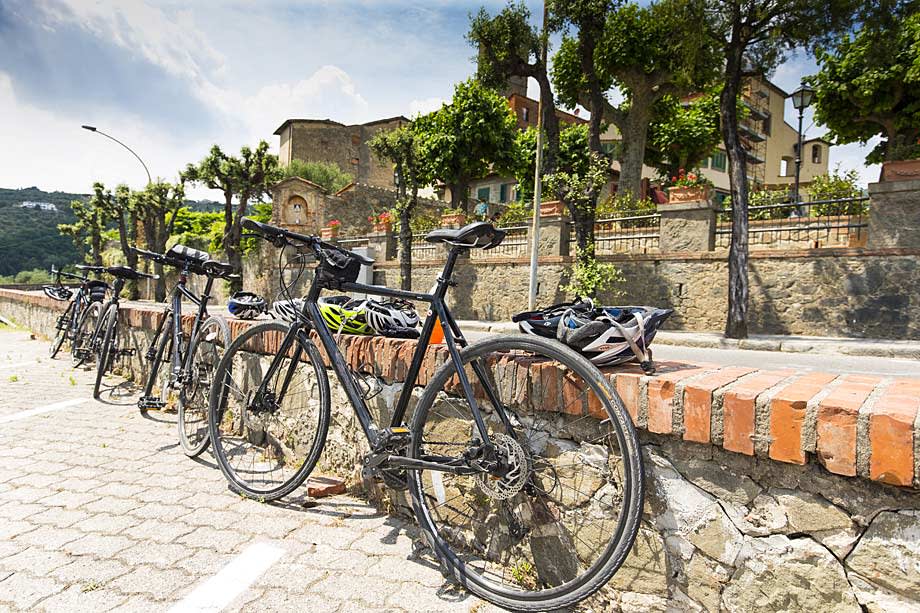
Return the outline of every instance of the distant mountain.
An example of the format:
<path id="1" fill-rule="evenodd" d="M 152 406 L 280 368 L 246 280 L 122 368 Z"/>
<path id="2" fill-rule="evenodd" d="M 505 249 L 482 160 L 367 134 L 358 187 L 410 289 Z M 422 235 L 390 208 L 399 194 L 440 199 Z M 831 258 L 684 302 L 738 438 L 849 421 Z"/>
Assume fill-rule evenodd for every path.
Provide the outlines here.
<path id="1" fill-rule="evenodd" d="M 36 269 L 48 269 L 52 265 L 61 266 L 77 263 L 81 257 L 70 238 L 61 236 L 57 229 L 58 224 L 72 223 L 76 220 L 70 205 L 73 200 L 89 198 L 88 194 L 79 194 L 56 191 L 46 192 L 36 187 L 19 189 L 0 188 L 0 276 L 13 275 L 20 271 Z M 185 204 L 195 211 L 218 211 L 223 209 L 223 204 L 209 200 L 195 201 L 190 200 Z"/>

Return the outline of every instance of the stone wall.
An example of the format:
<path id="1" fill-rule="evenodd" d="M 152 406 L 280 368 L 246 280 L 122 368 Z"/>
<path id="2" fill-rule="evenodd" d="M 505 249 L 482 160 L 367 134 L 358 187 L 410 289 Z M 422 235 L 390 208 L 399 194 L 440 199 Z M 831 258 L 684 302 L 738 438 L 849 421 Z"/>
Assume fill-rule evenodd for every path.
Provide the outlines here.
<path id="1" fill-rule="evenodd" d="M 920 255 L 920 250 L 896 249 L 877 250 L 841 249 L 751 252 L 749 263 L 750 301 L 749 330 L 756 334 L 785 334 L 903 339 L 920 339 Z M 727 300 L 728 265 L 724 252 L 631 256 L 602 256 L 600 260 L 614 264 L 623 274 L 625 282 L 617 291 L 600 294 L 602 302 L 622 304 L 649 304 L 676 309 L 673 317 L 664 325 L 668 329 L 717 332 L 724 329 Z M 469 259 L 458 266 L 455 277 L 463 291 L 452 290 L 449 297 L 456 316 L 462 319 L 506 320 L 526 307 L 528 292 L 528 259 Z M 541 257 L 538 271 L 539 287 L 538 304 L 547 305 L 567 299 L 562 289 L 569 281 L 573 259 L 566 257 Z M 431 286 L 443 266 L 443 260 L 413 261 L 413 288 L 424 290 Z M 395 261 L 375 265 L 375 282 L 398 287 L 399 271 Z"/>
<path id="2" fill-rule="evenodd" d="M 648 493 L 639 538 L 622 568 L 588 606 L 596 610 L 653 611 L 904 611 L 920 609 L 920 492 L 920 421 L 920 382 L 815 374 L 804 376 L 739 368 L 667 363 L 652 378 L 629 366 L 606 372 L 641 433 Z M 370 404 L 377 419 L 386 420 L 400 388 L 415 342 L 344 335 L 340 344 L 351 365 L 371 365 L 383 389 Z M 332 424 L 320 467 L 357 481 L 357 467 L 368 448 L 343 392 L 332 375 Z M 0 313 L 39 332 L 50 330 L 63 305 L 37 293 L 0 290 Z M 146 375 L 141 358 L 158 316 L 158 306 L 126 308 L 123 313 L 136 354 L 129 373 L 137 382 Z M 551 437 L 578 439 L 565 423 L 580 416 L 559 415 L 546 432 Z M 422 370 L 423 383 L 446 358 L 444 347 L 432 347 Z M 550 412 L 550 400 L 530 386 L 519 401 Z M 392 492 L 392 510 L 406 512 L 406 498 Z M 231 329 L 236 336 L 252 323 L 232 320 Z"/>

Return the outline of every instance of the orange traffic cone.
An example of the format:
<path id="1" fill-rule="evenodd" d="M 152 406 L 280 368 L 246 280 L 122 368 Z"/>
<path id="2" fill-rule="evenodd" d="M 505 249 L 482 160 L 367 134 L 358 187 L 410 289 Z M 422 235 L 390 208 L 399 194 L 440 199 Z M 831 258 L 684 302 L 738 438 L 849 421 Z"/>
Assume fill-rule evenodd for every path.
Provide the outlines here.
<path id="1" fill-rule="evenodd" d="M 438 321 L 437 316 L 432 313 L 429 317 L 435 317 L 435 321 L 430 340 L 430 344 L 444 344 L 444 332 L 439 320 Z"/>

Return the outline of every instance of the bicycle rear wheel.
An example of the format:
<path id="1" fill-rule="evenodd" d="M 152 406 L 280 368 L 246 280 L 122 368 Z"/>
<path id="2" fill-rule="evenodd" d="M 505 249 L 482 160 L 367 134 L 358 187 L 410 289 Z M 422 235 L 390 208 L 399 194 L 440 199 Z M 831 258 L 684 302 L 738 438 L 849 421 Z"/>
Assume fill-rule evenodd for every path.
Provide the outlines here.
<path id="1" fill-rule="evenodd" d="M 410 472 L 410 489 L 419 525 L 433 552 L 465 588 L 485 599 L 512 610 L 543 611 L 569 607 L 601 589 L 622 564 L 634 542 L 642 512 L 644 489 L 640 448 L 632 423 L 615 391 L 588 360 L 560 344 L 531 336 L 493 337 L 462 350 L 463 369 L 471 381 L 490 438 L 498 453 L 498 469 L 486 470 L 475 462 L 483 453 L 480 434 L 452 361 L 441 367 L 423 393 L 414 416 L 410 457 L 476 468 L 472 475 L 429 470 Z M 478 378 L 473 365 L 478 363 L 484 379 Z"/>
<path id="2" fill-rule="evenodd" d="M 172 361 L 173 331 L 174 320 L 169 312 L 166 316 L 171 318 L 162 327 L 143 394 L 138 404 L 142 414 L 146 413 L 148 409 L 157 406 L 162 410 L 167 411 L 175 408 L 178 396 L 172 392 L 171 384 L 172 370 L 171 365 Z M 157 401 L 162 404 L 157 405 L 148 403 L 148 402 Z"/>
<path id="3" fill-rule="evenodd" d="M 316 465 L 324 445 L 330 418 L 330 396 L 328 380 L 319 351 L 305 335 L 296 340 L 290 350 L 280 357 L 279 366 L 270 378 L 267 372 L 289 327 L 279 322 L 268 322 L 250 328 L 233 341 L 218 366 L 210 393 L 209 430 L 215 458 L 232 491 L 246 496 L 266 501 L 281 498 L 300 486 Z M 264 395 L 256 393 L 264 382 Z"/>
<path id="4" fill-rule="evenodd" d="M 206 449 L 210 441 L 208 426 L 209 393 L 219 361 L 225 353 L 230 343 L 230 333 L 229 328 L 223 318 L 214 315 L 203 323 L 190 347 L 191 357 L 185 382 L 179 394 L 178 411 L 178 428 L 180 444 L 188 457 L 196 457 Z"/>
<path id="5" fill-rule="evenodd" d="M 92 343 L 102 311 L 102 306 L 100 302 L 91 302 L 85 306 L 73 338 L 71 342 L 71 348 L 72 362 L 75 367 L 79 366 L 85 361 L 94 357 L 94 350 Z"/>
<path id="6" fill-rule="evenodd" d="M 54 359 L 59 352 L 69 333 L 70 332 L 75 302 L 70 301 L 64 313 L 61 314 L 56 321 L 56 331 L 49 350 L 49 358 Z"/>
<path id="7" fill-rule="evenodd" d="M 93 393 L 93 397 L 98 399 L 100 395 L 101 384 L 106 374 L 114 370 L 114 366 L 123 349 L 119 343 L 118 317 L 119 311 L 116 305 L 112 305 L 105 313 L 104 334 L 102 341 L 98 348 L 96 359 L 97 365 L 97 370 Z"/>

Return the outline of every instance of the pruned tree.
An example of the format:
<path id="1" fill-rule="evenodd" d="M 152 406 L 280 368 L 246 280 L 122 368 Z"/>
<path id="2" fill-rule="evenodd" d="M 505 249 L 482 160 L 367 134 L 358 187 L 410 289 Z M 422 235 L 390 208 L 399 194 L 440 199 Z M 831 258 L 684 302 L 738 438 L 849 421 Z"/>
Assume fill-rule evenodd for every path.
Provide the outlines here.
<path id="1" fill-rule="evenodd" d="M 697 167 L 710 155 L 715 151 L 722 139 L 719 118 L 719 92 L 709 92 L 684 103 L 675 96 L 667 96 L 659 100 L 655 106 L 653 119 L 649 126 L 648 141 L 645 154 L 645 164 L 654 167 L 662 176 L 671 177 L 676 176 L 680 169 L 692 169 Z"/>
<path id="2" fill-rule="evenodd" d="M 85 261 L 96 266 L 103 266 L 102 251 L 102 234 L 110 218 L 112 196 L 111 191 L 106 189 L 103 183 L 96 181 L 93 185 L 93 193 L 88 200 L 73 200 L 70 207 L 77 219 L 74 224 L 60 224 L 57 229 L 63 234 L 71 236 L 77 249 L 85 253 Z M 88 245 L 88 253 L 85 251 Z"/>
<path id="3" fill-rule="evenodd" d="M 220 241 L 226 250 L 226 238 L 230 233 L 233 223 L 233 199 L 238 190 L 238 184 L 240 172 L 240 160 L 223 152 L 218 145 L 213 145 L 206 157 L 197 164 L 188 164 L 181 176 L 183 181 L 194 184 L 200 184 L 212 189 L 220 191 L 224 197 L 224 238 Z"/>
<path id="4" fill-rule="evenodd" d="M 432 169 L 421 149 L 413 126 L 401 127 L 395 130 L 379 132 L 369 143 L 370 148 L 376 155 L 393 163 L 397 179 L 397 198 L 396 207 L 399 218 L 399 256 L 401 288 L 405 290 L 411 290 L 412 262 L 411 258 L 412 230 L 410 224 L 418 202 L 418 190 L 432 182 Z"/>
<path id="5" fill-rule="evenodd" d="M 137 240 L 136 234 L 138 222 L 138 215 L 134 199 L 128 186 L 120 183 L 116 188 L 114 195 L 110 202 L 110 214 L 115 221 L 118 229 L 120 249 L 127 265 L 136 270 L 138 262 L 138 256 L 132 249 Z M 136 300 L 139 296 L 139 290 L 136 282 L 129 282 L 127 286 L 129 299 Z"/>
<path id="6" fill-rule="evenodd" d="M 604 122 L 614 123 L 621 135 L 618 157 L 620 164 L 618 191 L 636 194 L 640 192 L 648 129 L 656 102 L 666 96 L 680 96 L 710 85 L 717 75 L 717 48 L 706 34 L 706 14 L 704 0 L 658 0 L 646 6 L 609 0 L 552 0 L 551 5 L 552 22 L 566 33 L 553 62 L 553 80 L 561 101 L 571 107 L 579 103 L 591 113 L 589 140 L 590 149 L 601 155 L 600 136 Z M 616 103 L 612 92 L 618 92 L 623 99 Z"/>
<path id="7" fill-rule="evenodd" d="M 512 166 L 516 123 L 513 112 L 504 98 L 493 90 L 474 80 L 469 80 L 456 85 L 452 101 L 436 111 L 417 118 L 413 125 L 414 138 L 418 143 L 420 153 L 427 160 L 433 174 L 451 189 L 451 207 L 469 212 L 469 185 L 471 181 L 486 176 L 492 168 L 500 172 Z"/>
<path id="8" fill-rule="evenodd" d="M 162 253 L 166 251 L 166 244 L 169 237 L 167 217 L 169 213 L 181 206 L 185 200 L 184 184 L 180 181 L 176 185 L 159 179 L 147 186 L 145 190 L 133 193 L 133 203 L 142 226 L 144 235 L 144 241 L 147 249 L 155 252 Z M 162 264 L 154 262 L 154 272 L 160 277 L 155 282 L 155 300 L 160 301 L 165 300 L 166 294 L 166 287 Z"/>
<path id="9" fill-rule="evenodd" d="M 852 35 L 847 35 L 816 53 L 820 72 L 808 80 L 816 89 L 815 120 L 829 129 L 829 136 L 836 144 L 863 143 L 878 135 L 884 139 L 867 157 L 867 164 L 900 159 L 920 157 L 920 31 L 920 12 L 907 12 L 904 7 L 893 7 L 890 18 L 870 20 Z"/>
<path id="10" fill-rule="evenodd" d="M 742 90 L 742 80 L 746 77 L 767 74 L 779 63 L 789 49 L 826 43 L 851 23 L 860 4 L 859 0 L 825 0 L 819 3 L 812 0 L 707 0 L 709 15 L 707 23 L 711 37 L 720 44 L 723 54 L 720 103 L 721 131 L 727 154 L 732 203 L 732 237 L 729 255 L 729 277 L 728 310 L 725 335 L 731 338 L 746 338 L 748 334 L 747 313 L 749 295 L 747 271 L 748 265 L 748 209 L 747 154 L 739 136 L 738 100 Z"/>

